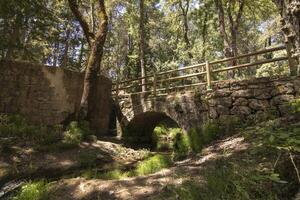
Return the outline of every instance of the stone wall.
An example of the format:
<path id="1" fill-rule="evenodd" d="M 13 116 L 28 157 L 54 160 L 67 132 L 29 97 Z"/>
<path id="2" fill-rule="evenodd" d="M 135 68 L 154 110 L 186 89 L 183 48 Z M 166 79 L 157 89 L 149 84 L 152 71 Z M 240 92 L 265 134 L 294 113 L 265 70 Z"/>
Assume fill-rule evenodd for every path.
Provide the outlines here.
<path id="1" fill-rule="evenodd" d="M 23 115 L 30 121 L 36 124 L 41 124 L 52 125 L 61 123 L 77 110 L 79 106 L 82 92 L 83 74 L 69 71 L 58 68 L 51 67 L 23 62 L 7 61 L 0 61 L 0 112 L 9 113 L 18 113 Z M 111 106 L 110 101 L 106 101 L 103 96 L 110 100 L 111 90 L 111 82 L 105 78 L 101 77 L 98 90 L 96 95 L 99 99 L 95 108 L 98 112 L 94 115 L 96 125 L 95 126 L 99 132 L 103 133 L 108 131 L 108 125 L 109 111 L 105 110 L 101 112 L 98 110 Z"/>
<path id="2" fill-rule="evenodd" d="M 263 117 L 267 114 L 281 116 L 287 114 L 291 108 L 287 103 L 300 96 L 300 77 L 270 77 L 266 78 L 259 78 L 248 80 L 239 81 L 237 80 L 225 81 L 214 84 L 212 91 L 207 91 L 205 86 L 199 87 L 192 90 L 180 92 L 175 92 L 171 93 L 167 96 L 160 97 L 155 100 L 146 101 L 144 104 L 140 101 L 140 97 L 136 95 L 133 96 L 120 98 L 120 107 L 128 121 L 132 120 L 136 116 L 144 112 L 151 111 L 156 111 L 163 112 L 176 121 L 182 128 L 187 129 L 194 127 L 198 127 L 206 121 L 210 119 L 214 119 L 227 118 L 231 116 L 236 116 L 242 119 L 247 119 Z"/>

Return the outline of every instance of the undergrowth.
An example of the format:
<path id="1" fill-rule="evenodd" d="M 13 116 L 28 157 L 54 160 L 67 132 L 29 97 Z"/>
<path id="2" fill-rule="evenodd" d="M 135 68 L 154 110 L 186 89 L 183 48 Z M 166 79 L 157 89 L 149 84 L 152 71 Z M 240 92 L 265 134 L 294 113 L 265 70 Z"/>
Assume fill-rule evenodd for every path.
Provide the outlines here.
<path id="1" fill-rule="evenodd" d="M 12 200 L 50 200 L 49 195 L 49 182 L 48 184 L 45 180 L 41 180 L 41 181 L 34 182 L 30 182 L 21 187 L 21 188 L 17 195 L 12 198 Z"/>
<path id="2" fill-rule="evenodd" d="M 9 150 L 9 146 L 14 143 L 29 143 L 35 145 L 35 148 L 40 151 L 53 151 L 72 148 L 77 146 L 82 140 L 86 140 L 89 136 L 94 134 L 89 128 L 88 122 L 84 121 L 77 122 L 77 121 L 72 122 L 65 128 L 61 125 L 46 126 L 42 125 L 34 125 L 28 122 L 25 118 L 20 115 L 10 114 L 0 114 L 0 139 L 1 151 Z"/>
<path id="3" fill-rule="evenodd" d="M 101 173 L 94 169 L 89 169 L 84 171 L 81 175 L 81 177 L 84 177 L 88 179 L 95 179 L 114 180 L 118 180 L 126 178 L 151 174 L 159 171 L 162 169 L 170 167 L 173 164 L 170 156 L 157 154 L 139 162 L 135 168 L 131 170 L 124 170 L 116 169 L 104 172 Z"/>
<path id="4" fill-rule="evenodd" d="M 209 121 L 203 124 L 202 127 L 196 129 L 192 128 L 187 132 L 179 128 L 169 128 L 163 124 L 159 124 L 154 130 L 152 136 L 153 145 L 157 151 L 163 151 L 167 150 L 172 152 L 173 159 L 178 160 L 186 158 L 189 154 L 194 153 L 199 153 L 202 151 L 203 147 L 209 144 L 215 140 L 220 138 L 226 135 L 231 135 L 235 133 L 237 128 L 241 126 L 240 120 L 235 117 L 229 117 L 221 121 Z"/>

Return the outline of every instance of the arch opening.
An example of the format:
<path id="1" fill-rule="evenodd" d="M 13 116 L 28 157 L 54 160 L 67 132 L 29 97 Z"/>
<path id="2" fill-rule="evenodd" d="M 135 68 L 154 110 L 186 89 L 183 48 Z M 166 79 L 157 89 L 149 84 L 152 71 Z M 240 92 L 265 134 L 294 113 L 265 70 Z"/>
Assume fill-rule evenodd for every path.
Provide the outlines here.
<path id="1" fill-rule="evenodd" d="M 153 134 L 154 130 L 158 125 L 162 124 L 167 127 L 170 128 L 180 128 L 177 122 L 163 112 L 156 112 L 150 111 L 152 112 L 145 112 L 135 116 L 129 123 L 122 137 L 127 145 L 133 148 L 147 148 L 154 149 L 154 141 L 155 139 Z"/>

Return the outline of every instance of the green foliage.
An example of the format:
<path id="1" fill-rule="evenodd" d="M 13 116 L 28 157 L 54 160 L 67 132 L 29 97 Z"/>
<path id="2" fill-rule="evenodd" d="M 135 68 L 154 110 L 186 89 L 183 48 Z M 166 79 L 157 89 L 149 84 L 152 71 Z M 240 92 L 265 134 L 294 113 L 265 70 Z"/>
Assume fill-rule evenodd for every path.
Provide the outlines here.
<path id="1" fill-rule="evenodd" d="M 152 137 L 152 146 L 154 149 L 159 151 L 168 150 L 172 149 L 172 138 L 169 134 L 171 130 L 168 128 L 163 124 L 158 124 L 160 125 L 156 126 L 153 132 Z"/>
<path id="2" fill-rule="evenodd" d="M 16 196 L 11 199 L 13 200 L 48 200 L 49 198 L 49 193 L 48 188 L 49 190 L 49 185 L 46 181 L 42 180 L 37 182 L 32 182 L 28 183 L 23 186 L 22 187 L 20 191 Z"/>
<path id="3" fill-rule="evenodd" d="M 292 112 L 295 113 L 299 113 L 300 111 L 300 98 L 298 99 L 297 99 L 290 103 L 291 109 L 292 107 Z"/>
<path id="4" fill-rule="evenodd" d="M 171 192 L 170 193 L 169 195 L 174 196 L 181 200 L 201 200 L 201 192 L 199 192 L 201 189 L 197 183 L 190 181 L 186 181 L 188 182 L 185 182 L 181 185 L 177 187 L 173 186 L 171 186 L 167 189 Z M 209 200 L 208 198 L 207 200 Z"/>
<path id="5" fill-rule="evenodd" d="M 200 132 L 196 129 L 190 129 L 187 133 L 189 141 L 190 146 L 192 151 L 196 153 L 202 152 L 201 151 L 203 147 L 204 143 L 201 133 L 202 132 Z"/>
<path id="6" fill-rule="evenodd" d="M 45 126 L 41 125 L 33 125 L 28 122 L 25 118 L 20 115 L 12 115 L 0 114 L 0 137 L 11 137 L 15 138 L 20 141 L 24 140 L 28 141 L 32 141 L 39 144 L 46 145 L 57 142 L 57 141 L 61 139 L 63 130 L 63 128 L 61 125 L 57 125 L 50 127 Z"/>
<path id="7" fill-rule="evenodd" d="M 216 139 L 222 135 L 223 131 L 220 125 L 214 122 L 208 121 L 207 123 L 203 124 L 202 129 L 203 142 L 206 144 L 210 143 L 211 142 Z"/>
<path id="8" fill-rule="evenodd" d="M 87 136 L 92 134 L 93 133 L 89 128 L 88 122 L 82 121 L 84 122 L 80 122 L 74 121 L 72 122 L 71 122 L 67 129 L 64 133 L 63 143 L 71 145 L 78 145 L 82 140 L 87 138 Z"/>
<path id="9" fill-rule="evenodd" d="M 170 157 L 166 155 L 162 155 L 158 154 L 138 163 L 138 164 L 135 170 L 135 174 L 138 175 L 145 175 L 149 174 L 154 173 L 164 168 L 171 166 L 172 162 Z"/>
<path id="10" fill-rule="evenodd" d="M 183 130 L 177 129 L 179 130 L 175 130 L 173 134 L 174 134 L 173 151 L 173 159 L 176 160 L 182 159 L 186 157 L 191 151 L 191 146 L 189 138 L 187 134 L 182 131 Z"/>

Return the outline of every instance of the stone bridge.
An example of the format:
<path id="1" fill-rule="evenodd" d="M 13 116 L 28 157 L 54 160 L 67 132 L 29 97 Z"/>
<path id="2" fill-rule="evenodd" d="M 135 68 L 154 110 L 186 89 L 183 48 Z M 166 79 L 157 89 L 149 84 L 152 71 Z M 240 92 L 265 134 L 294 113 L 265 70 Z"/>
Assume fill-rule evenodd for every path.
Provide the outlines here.
<path id="1" fill-rule="evenodd" d="M 117 112 L 118 120 L 122 128 L 146 134 L 151 133 L 157 124 L 166 119 L 171 119 L 178 124 L 178 126 L 186 130 L 193 128 L 200 127 L 203 122 L 210 120 L 225 119 L 233 116 L 237 116 L 241 119 L 252 119 L 261 120 L 270 114 L 278 116 L 286 115 L 291 109 L 290 102 L 299 97 L 300 93 L 300 76 L 288 77 L 276 77 L 258 78 L 240 81 L 236 80 L 225 81 L 219 82 L 214 84 L 212 90 L 207 90 L 205 85 L 193 88 L 189 90 L 176 92 L 172 92 L 167 95 L 154 98 L 148 98 L 142 94 L 128 95 L 119 95 L 118 99 L 119 105 Z"/>

